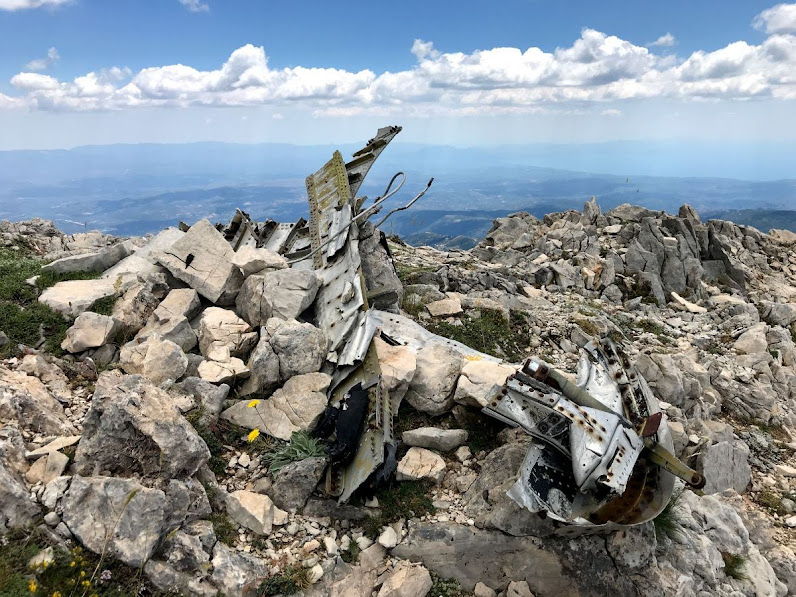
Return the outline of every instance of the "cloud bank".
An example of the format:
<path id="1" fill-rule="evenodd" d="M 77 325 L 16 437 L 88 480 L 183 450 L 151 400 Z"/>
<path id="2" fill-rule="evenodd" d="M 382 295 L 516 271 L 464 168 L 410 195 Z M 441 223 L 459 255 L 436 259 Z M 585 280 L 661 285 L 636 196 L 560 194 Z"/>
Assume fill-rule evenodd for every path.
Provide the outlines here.
<path id="1" fill-rule="evenodd" d="M 465 53 L 440 51 L 430 42 L 416 39 L 411 50 L 417 61 L 411 69 L 397 72 L 350 71 L 333 68 L 271 68 L 264 48 L 248 44 L 234 51 L 219 69 L 202 71 L 183 64 L 149 67 L 136 73 L 117 67 L 87 74 L 66 82 L 30 69 L 14 76 L 10 82 L 18 92 L 14 97 L 0 95 L 0 109 L 25 107 L 35 110 L 66 111 L 117 110 L 141 107 L 246 106 L 302 107 L 318 114 L 337 115 L 399 111 L 418 114 L 443 113 L 455 114 L 532 112 L 563 105 L 581 106 L 595 103 L 664 98 L 684 101 L 769 99 L 796 100 L 796 4 L 780 4 L 759 14 L 753 25 L 769 34 L 758 46 L 741 40 L 714 51 L 697 51 L 686 57 L 656 54 L 652 49 L 588 28 L 569 46 L 546 52 L 535 46 L 525 49 L 502 47 Z M 667 33 L 650 46 L 671 46 L 676 40 Z M 0 0 L 6 4 L 23 0 Z M 201 3 L 181 0 L 185 5 Z"/>
<path id="2" fill-rule="evenodd" d="M 184 6 L 191 12 L 209 12 L 209 5 L 205 2 L 200 1 L 202 0 L 179 0 L 180 4 Z"/>
<path id="3" fill-rule="evenodd" d="M 14 11 L 39 8 L 44 7 L 55 7 L 73 2 L 71 0 L 0 0 L 0 10 L 7 11 Z"/>

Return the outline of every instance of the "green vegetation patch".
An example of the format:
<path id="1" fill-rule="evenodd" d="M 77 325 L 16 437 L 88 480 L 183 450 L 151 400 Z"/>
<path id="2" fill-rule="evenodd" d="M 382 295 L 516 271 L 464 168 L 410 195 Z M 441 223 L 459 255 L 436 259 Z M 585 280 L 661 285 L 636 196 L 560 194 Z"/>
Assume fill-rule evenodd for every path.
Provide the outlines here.
<path id="1" fill-rule="evenodd" d="M 263 597 L 281 595 L 291 595 L 309 587 L 309 569 L 305 568 L 300 563 L 288 566 L 281 574 L 273 576 L 265 580 L 258 589 L 258 595 Z"/>
<path id="2" fill-rule="evenodd" d="M 777 493 L 769 489 L 765 489 L 758 493 L 756 501 L 760 505 L 770 510 L 774 513 L 782 516 L 787 514 L 787 511 L 782 503 L 782 499 Z"/>
<path id="3" fill-rule="evenodd" d="M 499 358 L 503 358 L 511 362 L 519 362 L 525 358 L 527 348 L 530 344 L 531 334 L 526 315 L 521 312 L 512 311 L 509 321 L 501 311 L 489 309 L 480 309 L 480 317 L 474 317 L 468 314 L 461 318 L 461 326 L 442 321 L 429 323 L 428 330 L 436 334 L 460 342 L 474 349 Z"/>
<path id="4" fill-rule="evenodd" d="M 683 535 L 683 521 L 679 510 L 678 503 L 682 495 L 682 491 L 674 492 L 664 510 L 653 520 L 656 536 L 659 542 L 665 537 L 675 540 Z"/>
<path id="5" fill-rule="evenodd" d="M 222 512 L 214 511 L 209 517 L 215 533 L 218 540 L 230 546 L 234 543 L 238 535 L 238 525 L 233 522 L 226 514 Z"/>
<path id="6" fill-rule="evenodd" d="M 265 454 L 264 459 L 269 467 L 269 471 L 272 475 L 276 475 L 280 470 L 289 464 L 309 458 L 314 457 L 322 457 L 326 455 L 324 449 L 323 444 L 305 432 L 296 432 L 292 434 L 290 442 L 275 447 L 271 449 Z"/>
<path id="7" fill-rule="evenodd" d="M 379 490 L 376 495 L 381 511 L 379 516 L 369 516 L 364 522 L 365 534 L 375 540 L 379 535 L 383 527 L 400 519 L 408 519 L 422 516 L 436 511 L 429 495 L 432 485 L 429 481 L 403 481 Z"/>
<path id="8" fill-rule="evenodd" d="M 0 539 L 0 595 L 7 597 L 134 597 L 140 594 L 159 596 L 166 595 L 149 587 L 141 571 L 110 559 L 103 559 L 89 551 L 76 547 L 68 550 L 61 547 L 49 547 L 37 528 L 13 531 Z M 31 568 L 28 563 L 35 556 L 39 556 L 42 562 Z M 48 549 L 52 549 L 52 557 L 43 557 Z"/>
<path id="9" fill-rule="evenodd" d="M 7 354 L 16 350 L 17 345 L 22 344 L 34 347 L 44 338 L 44 349 L 55 354 L 61 354 L 60 345 L 64 338 L 70 323 L 59 314 L 37 300 L 41 291 L 61 281 L 79 279 L 92 279 L 98 277 L 98 273 L 80 272 L 72 272 L 67 274 L 41 273 L 42 261 L 24 252 L 3 248 L 0 251 L 0 328 L 9 338 L 9 344 L 1 350 Z M 28 284 L 26 280 L 38 276 L 34 285 Z"/>
<path id="10" fill-rule="evenodd" d="M 464 590 L 458 580 L 452 579 L 445 579 L 431 572 L 432 583 L 432 587 L 429 593 L 429 597 L 468 597 L 473 594 Z"/>
<path id="11" fill-rule="evenodd" d="M 724 571 L 727 576 L 739 580 L 746 580 L 748 577 L 744 570 L 747 560 L 745 557 L 725 552 L 721 552 L 722 558 L 724 561 L 725 566 Z"/>

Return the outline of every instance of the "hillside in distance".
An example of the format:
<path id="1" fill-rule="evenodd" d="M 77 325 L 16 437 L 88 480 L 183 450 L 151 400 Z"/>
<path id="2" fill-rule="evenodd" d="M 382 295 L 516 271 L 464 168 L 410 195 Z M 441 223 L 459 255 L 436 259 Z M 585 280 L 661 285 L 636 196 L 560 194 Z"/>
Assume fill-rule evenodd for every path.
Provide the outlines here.
<path id="1" fill-rule="evenodd" d="M 405 187 L 389 203 L 389 209 L 405 203 L 434 176 L 432 190 L 411 210 L 395 215 L 384 228 L 416 244 L 467 247 L 484 236 L 494 219 L 521 210 L 537 215 L 580 207 L 593 195 L 604 210 L 626 202 L 672 212 L 685 202 L 694 206 L 701 214 L 731 219 L 760 227 L 794 228 L 793 208 L 796 204 L 796 173 L 784 162 L 780 147 L 757 151 L 754 164 L 742 158 L 739 147 L 691 147 L 683 152 L 663 144 L 536 145 L 488 148 L 465 148 L 395 143 L 375 165 L 360 193 L 374 198 L 382 193 L 389 178 L 400 169 L 409 175 Z M 336 147 L 280 144 L 243 145 L 215 143 L 175 145 L 119 145 L 61 150 L 0 152 L 0 219 L 19 220 L 35 217 L 50 219 L 68 233 L 92 228 L 119 235 L 138 235 L 159 230 L 181 220 L 192 222 L 204 217 L 224 223 L 239 207 L 258 219 L 288 221 L 307 216 L 304 177 L 325 162 Z M 727 177 L 754 174 L 778 176 L 776 180 L 758 181 Z M 671 176 L 696 171 L 709 173 L 715 176 Z M 340 149 L 346 158 L 357 147 L 342 145 Z M 733 217 L 719 215 L 731 209 Z"/>

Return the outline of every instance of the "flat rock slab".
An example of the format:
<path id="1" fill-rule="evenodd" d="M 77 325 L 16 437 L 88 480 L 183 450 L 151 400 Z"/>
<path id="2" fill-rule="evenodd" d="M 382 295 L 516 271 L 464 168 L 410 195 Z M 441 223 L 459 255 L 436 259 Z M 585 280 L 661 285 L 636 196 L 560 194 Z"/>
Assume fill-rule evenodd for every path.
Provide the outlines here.
<path id="1" fill-rule="evenodd" d="M 132 241 L 128 240 L 95 252 L 61 258 L 43 266 L 41 272 L 65 273 L 78 272 L 102 272 L 117 264 L 121 260 L 132 254 L 134 249 Z"/>
<path id="2" fill-rule="evenodd" d="M 37 300 L 68 318 L 76 317 L 91 307 L 96 301 L 117 295 L 124 291 L 136 281 L 134 277 L 122 277 L 118 278 L 103 278 L 91 280 L 76 280 L 60 282 L 51 287 L 44 290 Z"/>
<path id="3" fill-rule="evenodd" d="M 74 323 L 67 331 L 66 337 L 61 344 L 61 348 L 73 354 L 78 353 L 90 348 L 96 348 L 110 342 L 121 328 L 121 324 L 116 318 L 87 311 L 77 317 Z"/>
<path id="4" fill-rule="evenodd" d="M 503 589 L 511 580 L 526 580 L 534 592 L 544 595 L 580 595 L 573 581 L 569 579 L 556 555 L 541 548 L 526 538 L 511 537 L 497 531 L 487 531 L 452 523 L 410 523 L 409 533 L 406 539 L 392 551 L 392 556 L 423 563 L 425 567 L 443 578 L 457 579 L 465 590 L 472 591 L 477 583 L 481 582 L 494 589 Z"/>
<path id="5" fill-rule="evenodd" d="M 226 499 L 227 513 L 234 521 L 260 535 L 270 535 L 274 520 L 275 506 L 272 500 L 266 495 L 248 491 L 242 490 L 229 493 Z"/>
<path id="6" fill-rule="evenodd" d="M 733 489 L 739 493 L 744 493 L 751 480 L 751 469 L 748 461 L 750 450 L 743 441 L 723 441 L 703 448 L 702 452 L 697 458 L 696 469 L 706 477 L 706 484 L 703 490 L 705 494 L 712 494 L 721 492 L 727 489 Z"/>
<path id="7" fill-rule="evenodd" d="M 417 480 L 428 479 L 440 484 L 445 473 L 446 467 L 444 460 L 441 456 L 429 450 L 412 446 L 398 464 L 396 476 L 397 480 Z"/>
<path id="8" fill-rule="evenodd" d="M 224 237 L 207 219 L 203 219 L 192 226 L 188 232 L 168 248 L 155 252 L 158 262 L 165 267 L 177 278 L 187 284 L 213 303 L 220 305 L 228 305 L 233 303 L 244 279 L 240 268 L 233 264 L 234 251 Z"/>
<path id="9" fill-rule="evenodd" d="M 410 446 L 418 447 L 445 452 L 449 452 L 460 446 L 467 441 L 468 435 L 467 431 L 460 429 L 443 429 L 430 427 L 421 428 L 405 431 L 402 436 L 403 442 Z"/>
<path id="10" fill-rule="evenodd" d="M 462 305 L 459 299 L 451 298 L 441 299 L 427 304 L 426 307 L 429 313 L 433 317 L 448 317 L 457 315 L 462 313 L 463 311 Z"/>

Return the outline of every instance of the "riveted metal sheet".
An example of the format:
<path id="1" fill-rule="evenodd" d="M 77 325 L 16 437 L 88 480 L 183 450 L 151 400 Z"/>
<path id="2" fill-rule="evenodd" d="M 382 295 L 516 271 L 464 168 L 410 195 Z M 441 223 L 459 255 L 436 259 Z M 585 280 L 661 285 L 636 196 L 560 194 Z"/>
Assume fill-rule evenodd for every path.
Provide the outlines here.
<path id="1" fill-rule="evenodd" d="M 346 164 L 347 173 L 351 195 L 355 197 L 371 166 L 386 147 L 402 129 L 400 126 L 390 126 L 379 129 L 376 136 L 368 142 L 366 146 L 354 154 L 354 159 Z"/>

